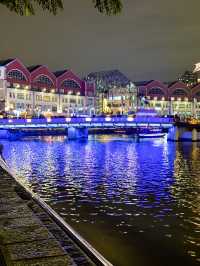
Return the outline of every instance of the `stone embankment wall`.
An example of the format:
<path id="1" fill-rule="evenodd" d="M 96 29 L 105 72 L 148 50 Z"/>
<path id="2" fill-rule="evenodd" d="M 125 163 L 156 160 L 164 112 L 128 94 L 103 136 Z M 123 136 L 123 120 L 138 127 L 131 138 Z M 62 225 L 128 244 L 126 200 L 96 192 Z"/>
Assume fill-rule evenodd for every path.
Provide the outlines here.
<path id="1" fill-rule="evenodd" d="M 86 266 L 95 265 L 90 259 L 66 233 L 30 195 L 10 174 L 1 167 L 0 168 L 0 265 L 27 266 L 53 266 L 77 265 Z"/>

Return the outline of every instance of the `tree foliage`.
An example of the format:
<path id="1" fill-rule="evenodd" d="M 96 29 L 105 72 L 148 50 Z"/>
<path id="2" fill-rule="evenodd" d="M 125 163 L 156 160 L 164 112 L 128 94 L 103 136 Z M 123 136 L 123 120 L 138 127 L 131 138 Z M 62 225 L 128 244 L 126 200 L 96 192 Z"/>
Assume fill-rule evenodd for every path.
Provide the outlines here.
<path id="1" fill-rule="evenodd" d="M 34 15 L 35 13 L 35 8 L 38 4 L 43 10 L 47 10 L 51 13 L 55 15 L 61 10 L 63 9 L 63 0 L 0 0 L 0 4 L 5 5 L 9 10 L 13 11 L 18 14 L 23 16 L 26 15 Z M 115 15 L 121 12 L 122 6 L 121 0 L 91 0 L 93 3 L 95 8 L 101 13 L 108 15 Z"/>
<path id="2" fill-rule="evenodd" d="M 108 15 L 115 15 L 121 12 L 122 8 L 122 4 L 121 0 L 93 0 L 94 5 L 95 3 L 95 8 L 97 8 L 100 13 L 104 13 Z"/>

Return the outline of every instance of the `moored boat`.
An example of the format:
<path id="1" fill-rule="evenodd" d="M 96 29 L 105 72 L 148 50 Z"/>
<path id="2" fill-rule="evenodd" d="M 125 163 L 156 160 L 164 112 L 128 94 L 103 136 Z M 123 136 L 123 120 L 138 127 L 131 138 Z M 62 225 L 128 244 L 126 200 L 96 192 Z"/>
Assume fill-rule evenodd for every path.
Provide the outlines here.
<path id="1" fill-rule="evenodd" d="M 165 136 L 165 134 L 161 128 L 153 127 L 148 127 L 150 126 L 146 127 L 139 128 L 139 132 L 138 130 L 137 135 L 139 138 L 161 138 Z M 154 122 L 154 118 L 158 117 L 158 115 L 155 109 L 151 108 L 147 109 L 143 108 L 139 108 L 136 114 L 136 118 L 139 119 L 142 117 L 144 120 L 144 116 L 147 120 L 147 121 L 151 121 Z"/>
<path id="2" fill-rule="evenodd" d="M 161 130 L 163 129 L 147 128 L 143 128 L 145 129 L 140 129 L 140 131 L 138 133 L 138 137 L 141 138 L 161 138 L 165 136 L 165 133 Z"/>

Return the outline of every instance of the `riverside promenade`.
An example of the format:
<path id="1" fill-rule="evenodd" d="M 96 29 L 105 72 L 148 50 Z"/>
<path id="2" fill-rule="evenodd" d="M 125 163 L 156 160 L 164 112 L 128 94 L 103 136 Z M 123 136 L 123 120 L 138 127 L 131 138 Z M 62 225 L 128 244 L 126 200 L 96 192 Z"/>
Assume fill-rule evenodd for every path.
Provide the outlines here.
<path id="1" fill-rule="evenodd" d="M 55 266 L 76 265 L 87 266 L 100 265 L 93 262 L 79 246 L 75 242 L 52 218 L 31 196 L 10 174 L 1 167 L 0 168 L 0 265 L 17 266 Z"/>

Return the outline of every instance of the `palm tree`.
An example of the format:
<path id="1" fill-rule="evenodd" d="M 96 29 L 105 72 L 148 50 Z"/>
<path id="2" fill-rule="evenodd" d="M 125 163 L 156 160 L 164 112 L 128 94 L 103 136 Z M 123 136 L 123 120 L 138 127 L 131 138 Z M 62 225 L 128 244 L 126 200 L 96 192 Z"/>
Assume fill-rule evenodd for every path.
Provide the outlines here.
<path id="1" fill-rule="evenodd" d="M 9 10 L 13 11 L 18 14 L 24 16 L 30 15 L 34 15 L 35 13 L 35 4 L 39 5 L 43 10 L 47 10 L 51 13 L 55 15 L 56 15 L 58 11 L 63 9 L 63 0 L 0 0 L 0 4 L 6 6 Z M 93 3 L 95 8 L 101 13 L 103 13 L 109 15 L 115 15 L 119 13 L 122 9 L 122 5 L 121 0 L 91 0 Z"/>

